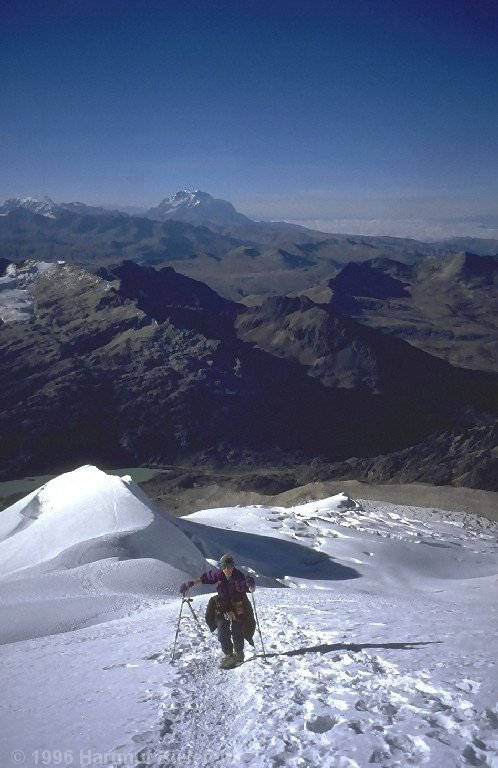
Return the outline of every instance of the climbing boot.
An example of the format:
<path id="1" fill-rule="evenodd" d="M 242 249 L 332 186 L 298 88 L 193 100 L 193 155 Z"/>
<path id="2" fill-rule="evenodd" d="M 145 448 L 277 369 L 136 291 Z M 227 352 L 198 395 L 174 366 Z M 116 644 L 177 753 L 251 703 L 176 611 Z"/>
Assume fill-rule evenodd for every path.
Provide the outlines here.
<path id="1" fill-rule="evenodd" d="M 219 663 L 220 668 L 227 669 L 231 668 L 237 665 L 236 664 L 236 663 L 234 654 L 226 654 L 226 655 L 222 657 Z"/>

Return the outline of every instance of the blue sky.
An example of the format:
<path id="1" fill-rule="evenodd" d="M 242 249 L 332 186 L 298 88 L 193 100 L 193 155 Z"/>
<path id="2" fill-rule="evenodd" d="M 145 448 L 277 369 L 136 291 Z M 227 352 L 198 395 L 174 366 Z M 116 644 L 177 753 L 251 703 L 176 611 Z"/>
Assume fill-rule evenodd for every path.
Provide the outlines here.
<path id="1" fill-rule="evenodd" d="M 457 218 L 498 213 L 498 2 L 489 0 L 243 0 L 4 0 L 0 14 L 0 168 L 0 200 L 16 195 L 47 194 L 57 201 L 151 205 L 181 188 L 199 188 L 235 203 L 238 209 L 256 218 Z"/>

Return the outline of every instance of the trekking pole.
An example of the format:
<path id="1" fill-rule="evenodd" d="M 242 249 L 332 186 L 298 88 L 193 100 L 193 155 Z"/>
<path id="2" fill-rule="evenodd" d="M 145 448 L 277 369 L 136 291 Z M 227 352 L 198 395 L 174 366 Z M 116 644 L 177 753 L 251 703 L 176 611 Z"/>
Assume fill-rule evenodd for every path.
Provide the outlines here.
<path id="1" fill-rule="evenodd" d="M 183 601 L 184 602 L 186 602 L 192 614 L 194 619 L 201 630 L 202 632 L 202 626 L 196 613 L 193 608 L 191 604 L 193 599 L 189 597 L 185 597 Z"/>
<path id="2" fill-rule="evenodd" d="M 253 606 L 256 623 L 262 646 L 263 652 L 263 656 L 265 661 L 267 660 L 266 653 L 262 636 L 258 617 L 257 612 L 255 601 L 254 594 L 252 591 L 251 594 Z"/>
<path id="3" fill-rule="evenodd" d="M 186 602 L 191 612 L 193 617 L 202 633 L 202 626 L 197 615 L 192 606 L 192 598 L 188 596 L 188 591 L 186 591 L 182 598 L 180 612 L 174 641 L 174 645 L 171 657 L 171 664 L 174 659 L 174 654 L 176 649 L 176 645 L 179 632 L 181 619 L 182 615 L 183 607 Z"/>
<path id="4" fill-rule="evenodd" d="M 182 597 L 181 605 L 179 615 L 176 632 L 174 640 L 174 644 L 170 663 L 173 663 L 174 659 L 175 649 L 176 651 L 176 645 L 180 627 L 181 617 L 182 617 L 183 605 L 185 601 L 185 597 Z"/>

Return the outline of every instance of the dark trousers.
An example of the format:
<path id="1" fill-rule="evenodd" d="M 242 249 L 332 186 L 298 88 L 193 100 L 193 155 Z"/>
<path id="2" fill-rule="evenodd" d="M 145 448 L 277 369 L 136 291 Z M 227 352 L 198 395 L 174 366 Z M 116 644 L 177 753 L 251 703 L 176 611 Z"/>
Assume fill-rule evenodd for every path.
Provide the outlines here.
<path id="1" fill-rule="evenodd" d="M 244 647 L 244 629 L 242 621 L 235 619 L 231 621 L 222 616 L 216 619 L 217 627 L 217 631 L 218 639 L 221 645 L 224 654 L 241 653 Z"/>

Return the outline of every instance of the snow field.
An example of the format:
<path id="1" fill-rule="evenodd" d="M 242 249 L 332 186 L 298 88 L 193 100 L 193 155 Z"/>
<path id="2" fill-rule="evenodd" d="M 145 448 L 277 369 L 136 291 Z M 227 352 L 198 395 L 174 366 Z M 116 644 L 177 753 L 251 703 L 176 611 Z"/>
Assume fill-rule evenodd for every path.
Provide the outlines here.
<path id="1" fill-rule="evenodd" d="M 468 674 L 474 665 L 473 658 L 454 648 L 448 662 L 438 646 L 451 641 L 452 632 L 424 642 L 422 630 L 401 642 L 407 628 L 399 630 L 396 643 L 392 641 L 392 622 L 357 622 L 363 614 L 369 617 L 377 601 L 371 598 L 365 608 L 361 594 L 339 602 L 334 610 L 323 606 L 319 593 L 291 592 L 287 600 L 271 589 L 258 594 L 267 661 L 263 659 L 260 644 L 241 667 L 226 672 L 216 667 L 216 639 L 200 635 L 196 627 L 187 627 L 173 668 L 169 664 L 169 656 L 159 654 L 151 661 L 168 663 L 167 679 L 162 692 L 153 692 L 161 716 L 154 735 L 145 734 L 141 755 L 147 756 L 146 765 L 171 766 L 185 764 L 207 767 L 229 763 L 251 767 L 362 766 L 377 764 L 390 768 L 409 765 L 453 766 L 462 765 L 498 766 L 496 736 L 498 702 L 488 690 L 492 706 L 486 707 L 478 700 L 483 669 L 477 663 L 472 677 L 461 677 L 455 662 L 466 665 Z M 154 763 L 154 756 L 166 754 L 169 761 Z M 459 636 L 463 644 L 469 641 L 465 632 Z M 388 612 L 391 619 L 397 610 L 394 604 Z M 497 676 L 492 662 L 485 666 Z"/>
<path id="2" fill-rule="evenodd" d="M 111 478 L 93 467 L 84 467 L 45 485 L 0 515 L 0 643 L 3 697 L 0 703 L 0 764 L 34 766 L 42 764 L 151 768 L 209 768 L 242 765 L 252 768 L 366 768 L 375 764 L 384 768 L 480 766 L 498 768 L 498 671 L 494 640 L 498 626 L 498 524 L 470 515 L 350 499 L 346 494 L 289 508 L 256 506 L 202 511 L 178 520 L 154 509 L 129 479 Z M 219 670 L 220 645 L 202 620 L 210 589 L 193 589 L 193 605 L 202 626 L 185 610 L 173 662 L 172 654 L 180 607 L 179 584 L 203 571 L 225 551 L 231 551 L 241 569 L 254 569 L 258 586 L 255 597 L 266 654 L 256 633 L 254 650 L 246 645 L 246 663 L 233 670 Z"/>

